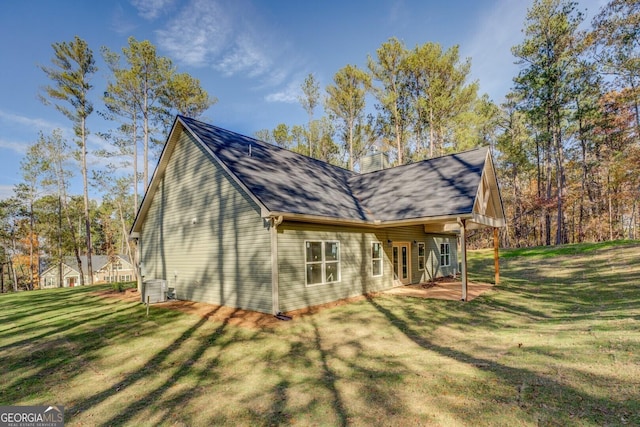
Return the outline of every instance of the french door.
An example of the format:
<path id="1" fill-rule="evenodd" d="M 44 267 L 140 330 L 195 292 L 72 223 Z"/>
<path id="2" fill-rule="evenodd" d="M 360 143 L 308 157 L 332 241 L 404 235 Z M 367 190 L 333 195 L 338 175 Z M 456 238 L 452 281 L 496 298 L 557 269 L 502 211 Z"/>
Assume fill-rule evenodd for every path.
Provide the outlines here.
<path id="1" fill-rule="evenodd" d="M 410 282 L 410 253 L 409 255 L 410 245 L 407 243 L 394 243 L 392 249 L 392 259 L 394 271 L 394 280 L 404 285 L 409 284 Z"/>

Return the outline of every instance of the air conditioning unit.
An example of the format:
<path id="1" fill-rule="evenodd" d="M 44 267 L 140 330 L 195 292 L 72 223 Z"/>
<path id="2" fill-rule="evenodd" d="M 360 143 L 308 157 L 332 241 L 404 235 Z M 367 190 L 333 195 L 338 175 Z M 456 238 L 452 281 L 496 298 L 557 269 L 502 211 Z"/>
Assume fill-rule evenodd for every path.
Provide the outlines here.
<path id="1" fill-rule="evenodd" d="M 167 289 L 167 281 L 162 279 L 148 279 L 143 282 L 143 303 L 147 303 L 152 304 L 166 301 Z"/>

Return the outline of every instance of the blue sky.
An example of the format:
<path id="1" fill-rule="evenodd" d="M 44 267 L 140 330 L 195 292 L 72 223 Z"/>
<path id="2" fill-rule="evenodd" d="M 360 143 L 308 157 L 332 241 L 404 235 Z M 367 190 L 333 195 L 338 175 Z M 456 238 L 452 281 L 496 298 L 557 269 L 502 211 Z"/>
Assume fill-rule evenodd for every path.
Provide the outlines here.
<path id="1" fill-rule="evenodd" d="M 70 41 L 77 35 L 87 41 L 94 52 L 99 70 L 93 79 L 95 110 L 103 109 L 100 98 L 108 72 L 100 55 L 102 45 L 119 52 L 127 43 L 128 36 L 151 41 L 161 55 L 170 57 L 180 72 L 187 72 L 200 80 L 203 87 L 220 101 L 205 113 L 204 119 L 221 127 L 249 135 L 261 129 L 273 129 L 278 123 L 305 124 L 308 117 L 297 101 L 301 83 L 309 73 L 314 73 L 323 90 L 338 70 L 349 63 L 365 68 L 367 55 L 375 56 L 376 49 L 392 36 L 398 37 L 409 48 L 428 42 L 438 42 L 445 48 L 458 44 L 462 57 L 471 57 L 473 78 L 479 81 L 481 91 L 498 103 L 502 101 L 518 71 L 509 49 L 522 41 L 522 29 L 529 1 L 521 0 L 374 0 L 370 1 L 232 0 L 150 0 L 90 1 L 10 0 L 3 3 L 0 17 L 0 199 L 12 195 L 13 186 L 21 181 L 20 162 L 28 145 L 37 140 L 39 130 L 47 134 L 57 127 L 71 135 L 69 121 L 53 108 L 42 105 L 38 98 L 41 88 L 49 83 L 38 65 L 50 65 L 53 42 Z M 106 146 L 95 134 L 108 128 L 95 112 L 88 120 L 90 151 Z M 607 0 L 579 0 L 579 8 L 587 11 L 587 22 Z M 91 156 L 90 167 L 99 168 L 104 160 Z M 71 191 L 78 193 L 82 190 L 76 182 Z M 315 116 L 324 114 L 319 108 Z"/>

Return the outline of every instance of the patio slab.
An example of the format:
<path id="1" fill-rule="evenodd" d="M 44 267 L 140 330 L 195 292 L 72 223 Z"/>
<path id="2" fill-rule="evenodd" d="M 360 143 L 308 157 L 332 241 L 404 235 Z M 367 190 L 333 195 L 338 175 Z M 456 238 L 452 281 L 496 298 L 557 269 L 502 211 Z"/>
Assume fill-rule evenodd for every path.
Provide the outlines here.
<path id="1" fill-rule="evenodd" d="M 426 283 L 407 285 L 397 287 L 384 291 L 384 293 L 396 295 L 412 296 L 413 297 L 452 300 L 461 300 L 462 294 L 462 285 L 461 281 L 447 280 L 442 281 L 430 282 Z M 492 284 L 477 282 L 469 282 L 467 288 L 467 301 L 471 301 L 483 293 L 493 288 Z"/>

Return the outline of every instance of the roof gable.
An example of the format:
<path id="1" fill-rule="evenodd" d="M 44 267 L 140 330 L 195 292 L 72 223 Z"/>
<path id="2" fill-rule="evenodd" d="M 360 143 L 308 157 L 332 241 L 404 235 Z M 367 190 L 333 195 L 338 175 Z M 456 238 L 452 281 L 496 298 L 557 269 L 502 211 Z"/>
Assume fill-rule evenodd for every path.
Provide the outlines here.
<path id="1" fill-rule="evenodd" d="M 357 176 L 352 179 L 354 191 L 358 196 L 363 204 L 373 211 L 378 221 L 395 221 L 404 219 L 438 217 L 446 215 L 461 215 L 471 213 L 487 155 L 488 148 L 482 148 L 461 153 L 450 155 Z"/>

